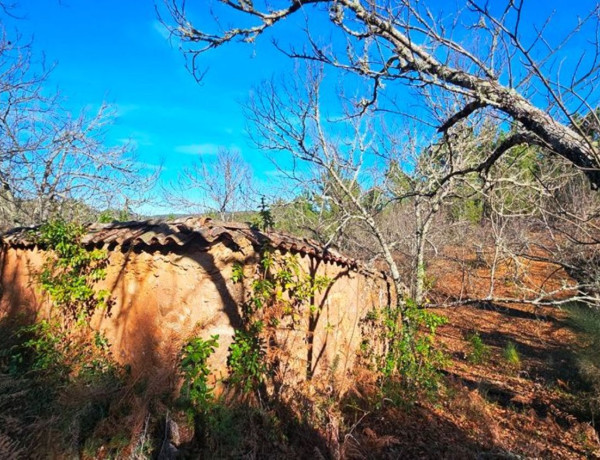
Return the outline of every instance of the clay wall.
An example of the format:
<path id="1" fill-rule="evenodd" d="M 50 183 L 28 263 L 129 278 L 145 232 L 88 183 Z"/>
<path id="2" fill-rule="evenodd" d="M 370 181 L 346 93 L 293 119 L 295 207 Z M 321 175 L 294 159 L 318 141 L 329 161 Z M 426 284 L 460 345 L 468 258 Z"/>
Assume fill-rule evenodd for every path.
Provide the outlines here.
<path id="1" fill-rule="evenodd" d="M 249 295 L 248 283 L 234 283 L 231 276 L 234 263 L 242 264 L 249 280 L 260 258 L 250 243 L 232 249 L 220 242 L 206 248 L 185 247 L 122 251 L 118 247 L 110 251 L 106 278 L 96 287 L 109 290 L 111 301 L 107 311 L 98 312 L 93 319 L 93 326 L 104 332 L 112 346 L 113 354 L 121 363 L 129 364 L 138 372 L 148 372 L 171 365 L 183 341 L 193 333 L 206 338 L 215 334 L 219 334 L 219 347 L 210 364 L 219 378 L 225 375 L 228 350 L 235 330 L 241 323 L 240 305 Z M 276 330 L 276 338 L 287 359 L 284 367 L 293 379 L 330 370 L 340 372 L 351 367 L 361 340 L 360 321 L 370 308 L 388 303 L 388 287 L 383 278 L 365 275 L 345 266 L 322 261 L 311 255 L 298 256 L 301 266 L 310 273 L 327 277 L 333 281 L 325 291 L 314 299 L 318 313 L 311 317 L 309 307 L 298 313 L 301 320 L 292 328 L 283 324 Z M 47 297 L 37 287 L 36 278 L 46 254 L 37 248 L 26 249 L 4 246 L 0 255 L 0 317 L 14 317 L 29 312 L 47 313 Z"/>

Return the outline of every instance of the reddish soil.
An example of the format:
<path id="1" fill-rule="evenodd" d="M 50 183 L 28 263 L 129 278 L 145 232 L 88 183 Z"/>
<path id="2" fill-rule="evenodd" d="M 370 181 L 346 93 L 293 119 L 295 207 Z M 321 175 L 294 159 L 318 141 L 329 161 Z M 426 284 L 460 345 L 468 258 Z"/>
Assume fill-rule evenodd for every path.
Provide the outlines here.
<path id="1" fill-rule="evenodd" d="M 585 401 L 577 369 L 576 355 L 578 339 L 568 325 L 566 312 L 557 308 L 510 303 L 505 305 L 480 302 L 475 304 L 435 309 L 448 318 L 448 324 L 438 330 L 438 340 L 451 358 L 446 368 L 446 386 L 434 402 L 419 402 L 413 408 L 403 409 L 388 407 L 361 417 L 360 411 L 355 416 L 356 425 L 346 437 L 343 449 L 348 458 L 494 458 L 498 459 L 539 458 L 573 459 L 582 458 L 600 458 L 600 443 Z M 470 263 L 471 270 L 467 273 L 462 268 L 466 264 L 446 261 L 434 264 L 437 298 L 485 297 L 489 287 L 489 269 Z M 513 294 L 515 287 L 559 286 L 565 276 L 553 267 L 538 263 L 528 263 L 515 283 L 510 267 L 500 267 L 501 274 L 505 275 L 495 292 L 498 297 Z M 477 333 L 489 351 L 487 359 L 477 365 L 468 360 L 473 348 L 467 337 Z M 502 353 L 509 341 L 516 346 L 521 362 L 519 366 L 510 365 Z M 461 289 L 465 278 L 469 282 Z"/>

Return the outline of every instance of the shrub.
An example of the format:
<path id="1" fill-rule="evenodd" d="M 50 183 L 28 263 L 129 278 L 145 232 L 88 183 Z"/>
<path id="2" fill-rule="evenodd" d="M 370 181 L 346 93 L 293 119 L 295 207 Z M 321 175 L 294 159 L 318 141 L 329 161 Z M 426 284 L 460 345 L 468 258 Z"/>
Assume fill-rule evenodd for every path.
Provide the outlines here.
<path id="1" fill-rule="evenodd" d="M 396 360 L 396 370 L 401 377 L 404 387 L 410 391 L 424 390 L 430 394 L 437 389 L 441 376 L 439 370 L 445 363 L 445 355 L 435 347 L 435 336 L 437 328 L 448 321 L 445 317 L 433 313 L 416 305 L 414 301 L 409 299 L 404 314 L 403 323 L 404 327 L 400 333 L 400 339 L 392 339 L 392 354 L 391 358 Z"/>
<path id="2" fill-rule="evenodd" d="M 208 358 L 214 353 L 218 343 L 219 335 L 213 335 L 210 339 L 206 340 L 198 337 L 190 340 L 183 347 L 180 356 L 180 368 L 184 382 L 181 392 L 182 401 L 188 402 L 195 410 L 202 412 L 206 412 L 211 404 L 213 397 L 213 388 L 209 385 L 208 380 L 210 373 L 210 369 L 208 365 Z"/>
<path id="3" fill-rule="evenodd" d="M 384 339 L 383 348 L 369 347 L 369 340 L 364 340 L 360 348 L 363 358 L 372 361 L 373 368 L 378 370 L 380 376 L 379 381 L 385 397 L 410 402 L 422 391 L 432 396 L 437 389 L 441 378 L 440 369 L 446 364 L 445 354 L 435 346 L 435 334 L 438 327 L 446 323 L 446 318 L 419 306 L 409 298 L 404 307 L 386 307 L 380 310 L 369 312 L 363 320 L 368 325 L 373 335 L 372 340 Z"/>
<path id="4" fill-rule="evenodd" d="M 5 365 L 0 364 L 0 382 L 3 404 L 0 416 L 0 426 L 11 427 L 6 433 L 32 456 L 74 457 L 79 448 L 85 445 L 103 445 L 107 434 L 102 428 L 112 423 L 105 421 L 111 416 L 112 408 L 123 405 L 122 392 L 126 376 L 122 369 L 113 362 L 105 344 L 105 339 L 99 334 L 86 342 L 78 338 L 74 339 L 54 321 L 43 320 L 28 326 L 21 326 L 14 330 L 2 328 L 0 333 L 13 336 L 12 343 L 6 354 Z M 54 445 L 50 452 L 46 443 L 38 444 L 40 437 L 51 439 Z"/>
<path id="5" fill-rule="evenodd" d="M 228 366 L 230 371 L 229 382 L 244 393 L 250 393 L 258 389 L 263 382 L 267 372 L 267 366 L 265 360 L 265 352 L 263 346 L 263 341 L 259 335 L 262 329 L 260 323 L 256 323 L 248 330 L 236 330 L 233 342 L 230 347 L 230 353 L 228 359 Z"/>
<path id="6" fill-rule="evenodd" d="M 277 457 L 275 447 L 287 442 L 283 433 L 283 428 L 274 414 L 261 408 L 238 403 L 228 404 L 216 403 L 213 407 L 209 416 L 206 428 L 207 432 L 206 446 L 203 458 L 264 458 Z"/>
<path id="7" fill-rule="evenodd" d="M 580 376 L 588 391 L 587 397 L 581 401 L 591 413 L 597 413 L 600 409 L 600 354 L 598 350 L 600 346 L 600 310 L 579 303 L 566 306 L 569 314 L 569 324 L 578 334 L 583 340 L 580 347 L 576 349 L 577 368 Z"/>
<path id="8" fill-rule="evenodd" d="M 490 349 L 483 341 L 478 333 L 474 332 L 466 337 L 470 347 L 470 351 L 467 356 L 468 361 L 473 364 L 481 364 L 485 362 L 489 359 Z"/>
<path id="9" fill-rule="evenodd" d="M 569 325 L 578 332 L 584 335 L 585 338 L 588 342 L 588 346 L 600 345 L 600 310 L 581 304 L 580 303 L 567 305 L 567 310 L 569 314 Z"/>
<path id="10" fill-rule="evenodd" d="M 59 325 L 55 321 L 42 320 L 30 325 L 21 327 L 16 334 L 22 340 L 19 344 L 14 346 L 11 351 L 11 373 L 16 374 L 23 372 L 27 369 L 39 371 L 51 371 L 56 376 L 64 377 L 69 373 L 69 369 L 66 363 L 67 358 L 63 352 L 64 343 L 67 339 L 65 333 L 60 331 Z"/>
<path id="11" fill-rule="evenodd" d="M 521 358 L 516 346 L 513 342 L 509 341 L 504 348 L 503 355 L 506 361 L 511 367 L 518 368 L 521 366 Z"/>

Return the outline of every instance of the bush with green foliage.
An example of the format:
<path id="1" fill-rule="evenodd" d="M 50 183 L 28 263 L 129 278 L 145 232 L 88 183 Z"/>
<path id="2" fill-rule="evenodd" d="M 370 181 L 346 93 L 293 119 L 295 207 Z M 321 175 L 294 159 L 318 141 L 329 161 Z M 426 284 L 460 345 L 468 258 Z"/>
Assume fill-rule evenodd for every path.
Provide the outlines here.
<path id="1" fill-rule="evenodd" d="M 262 323 L 256 322 L 251 325 L 247 330 L 239 329 L 235 331 L 234 339 L 230 347 L 230 353 L 228 358 L 229 376 L 229 382 L 239 389 L 244 393 L 250 393 L 256 390 L 264 381 L 266 377 L 268 369 L 265 359 L 266 354 L 264 348 L 264 342 L 260 335 L 262 331 Z"/>
<path id="2" fill-rule="evenodd" d="M 585 389 L 588 393 L 581 400 L 587 411 L 596 414 L 600 412 L 600 354 L 598 350 L 600 349 L 600 309 L 577 303 L 572 303 L 566 307 L 569 314 L 569 324 L 572 329 L 577 332 L 581 340 L 580 345 L 576 350 L 577 369 L 580 377 L 584 384 Z"/>
<path id="3" fill-rule="evenodd" d="M 489 347 L 485 344 L 478 333 L 474 331 L 474 333 L 468 335 L 467 340 L 469 344 L 470 349 L 467 358 L 470 363 L 475 364 L 483 364 L 489 359 L 490 351 Z"/>
<path id="4" fill-rule="evenodd" d="M 437 389 L 441 378 L 440 369 L 446 364 L 445 354 L 435 346 L 435 336 L 437 328 L 447 322 L 446 318 L 417 305 L 412 299 L 408 299 L 403 307 L 388 307 L 370 312 L 364 319 L 374 333 L 385 341 L 380 352 L 368 344 L 368 338 L 360 348 L 364 358 L 374 361 L 374 367 L 380 374 L 381 388 L 387 398 L 395 400 L 412 400 L 421 391 L 432 396 Z"/>
<path id="5" fill-rule="evenodd" d="M 209 384 L 210 369 L 208 365 L 208 360 L 218 346 L 218 335 L 213 335 L 207 340 L 197 337 L 190 340 L 183 346 L 180 355 L 180 369 L 183 379 L 183 386 L 181 390 L 181 398 L 192 406 L 196 410 L 202 412 L 207 411 L 213 399 L 213 389 Z"/>
<path id="6" fill-rule="evenodd" d="M 600 345 L 600 309 L 591 307 L 580 303 L 572 303 L 566 306 L 566 309 L 569 315 L 569 325 L 578 332 L 583 334 L 587 343 L 585 348 L 591 348 Z M 600 354 L 596 354 L 596 355 L 600 364 Z"/>
<path id="7" fill-rule="evenodd" d="M 10 369 L 12 374 L 17 374 L 27 369 L 38 371 L 51 370 L 55 376 L 66 377 L 69 372 L 69 367 L 66 362 L 67 358 L 63 352 L 61 345 L 66 339 L 65 334 L 60 327 L 55 321 L 41 320 L 33 324 L 23 326 L 15 333 L 19 339 L 19 343 L 12 348 L 11 352 Z"/>
<path id="8" fill-rule="evenodd" d="M 521 366 L 521 358 L 517 348 L 515 344 L 510 340 L 506 345 L 503 351 L 503 355 L 505 360 L 511 367 L 518 368 Z"/>

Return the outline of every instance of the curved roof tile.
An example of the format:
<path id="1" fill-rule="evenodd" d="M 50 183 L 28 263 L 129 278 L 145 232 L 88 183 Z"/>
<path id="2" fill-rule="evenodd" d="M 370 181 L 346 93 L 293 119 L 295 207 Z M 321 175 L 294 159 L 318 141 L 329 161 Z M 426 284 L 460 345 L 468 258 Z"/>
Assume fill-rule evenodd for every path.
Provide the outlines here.
<path id="1" fill-rule="evenodd" d="M 226 240 L 237 242 L 243 239 L 247 240 L 257 249 L 267 245 L 273 248 L 311 256 L 354 269 L 367 272 L 373 275 L 377 273 L 367 269 L 357 260 L 347 257 L 333 249 L 324 247 L 314 240 L 296 237 L 282 232 L 260 231 L 247 224 L 235 222 L 219 222 L 206 217 L 186 217 L 171 221 L 155 219 L 142 221 L 114 222 L 106 224 L 95 223 L 87 226 L 87 231 L 82 240 L 84 245 L 100 247 L 107 246 L 135 247 L 145 250 L 158 247 L 165 249 L 175 246 L 180 247 L 193 243 L 208 247 L 219 241 Z M 3 244 L 16 247 L 35 247 L 35 237 L 38 227 L 21 228 L 11 229 L 0 237 Z"/>
<path id="2" fill-rule="evenodd" d="M 102 247 L 110 245 L 145 248 L 177 246 L 181 247 L 193 243 L 207 247 L 221 240 L 238 241 L 243 237 L 257 248 L 267 245 L 274 248 L 312 256 L 356 269 L 366 269 L 356 260 L 345 256 L 330 248 L 325 248 L 316 241 L 305 238 L 300 238 L 281 232 L 255 230 L 247 224 L 232 222 L 220 222 L 204 217 L 186 217 L 171 221 L 153 219 L 144 221 L 116 222 L 104 224 L 96 223 L 87 226 L 87 231 L 81 240 L 85 245 Z M 35 235 L 37 227 L 31 228 L 17 228 L 4 233 L 0 238 L 4 245 L 19 247 L 35 247 Z"/>

